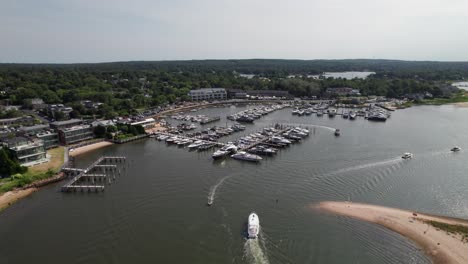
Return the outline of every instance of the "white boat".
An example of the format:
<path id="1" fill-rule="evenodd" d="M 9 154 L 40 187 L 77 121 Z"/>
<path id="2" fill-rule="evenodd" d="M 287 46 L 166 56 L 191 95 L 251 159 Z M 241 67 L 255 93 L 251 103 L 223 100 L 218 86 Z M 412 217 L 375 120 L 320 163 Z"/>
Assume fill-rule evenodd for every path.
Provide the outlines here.
<path id="1" fill-rule="evenodd" d="M 200 140 L 198 140 L 188 146 L 189 149 L 193 149 L 197 148 L 202 145 L 204 144 L 204 142 Z"/>
<path id="2" fill-rule="evenodd" d="M 273 136 L 271 139 L 271 142 L 274 143 L 289 144 L 293 143 L 292 142 L 282 137 L 277 136 Z"/>
<path id="3" fill-rule="evenodd" d="M 232 155 L 231 154 L 231 158 L 239 160 L 250 161 L 254 162 L 258 162 L 262 160 L 263 159 L 259 156 L 254 154 L 250 154 L 246 152 L 242 151 L 236 153 Z"/>
<path id="4" fill-rule="evenodd" d="M 237 151 L 237 146 L 236 146 L 232 144 L 229 144 L 216 151 L 212 154 L 212 158 L 214 159 L 218 159 L 226 156 L 229 154 L 233 153 Z"/>
<path id="5" fill-rule="evenodd" d="M 453 152 L 457 152 L 461 150 L 461 148 L 457 146 L 454 147 L 450 150 Z"/>
<path id="6" fill-rule="evenodd" d="M 255 239 L 258 237 L 260 227 L 259 220 L 259 219 L 256 213 L 254 212 L 253 212 L 249 215 L 248 220 L 248 229 L 247 227 L 248 234 L 248 238 Z"/>
<path id="7" fill-rule="evenodd" d="M 403 159 L 412 159 L 413 158 L 413 154 L 411 153 L 404 153 L 402 156 Z"/>

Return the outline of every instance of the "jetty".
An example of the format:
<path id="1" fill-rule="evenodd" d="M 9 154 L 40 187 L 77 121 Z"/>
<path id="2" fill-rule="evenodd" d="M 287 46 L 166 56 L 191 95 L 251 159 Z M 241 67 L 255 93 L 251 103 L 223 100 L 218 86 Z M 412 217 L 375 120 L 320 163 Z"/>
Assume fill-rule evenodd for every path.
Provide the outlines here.
<path id="1" fill-rule="evenodd" d="M 63 168 L 62 172 L 66 175 L 73 178 L 60 188 L 64 192 L 69 192 L 84 191 L 93 192 L 104 191 L 106 181 L 110 184 L 114 180 L 115 182 L 117 174 L 119 176 L 124 169 L 125 171 L 126 157 L 120 156 L 102 156 L 85 169 L 73 168 Z"/>

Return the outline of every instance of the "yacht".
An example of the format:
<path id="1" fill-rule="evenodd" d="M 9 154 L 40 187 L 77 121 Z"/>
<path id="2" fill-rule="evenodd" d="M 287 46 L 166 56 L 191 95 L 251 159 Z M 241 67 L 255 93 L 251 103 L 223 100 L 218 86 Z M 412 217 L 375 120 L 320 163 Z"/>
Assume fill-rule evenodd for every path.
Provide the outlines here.
<path id="1" fill-rule="evenodd" d="M 274 143 L 288 144 L 288 145 L 292 143 L 292 142 L 282 137 L 277 136 L 273 136 L 271 139 L 271 142 Z"/>
<path id="2" fill-rule="evenodd" d="M 189 149 L 195 149 L 204 144 L 205 143 L 201 140 L 198 140 L 193 143 L 189 145 L 188 146 Z"/>
<path id="3" fill-rule="evenodd" d="M 347 119 L 349 117 L 349 113 L 348 112 L 344 112 L 342 116 L 343 118 Z"/>
<path id="4" fill-rule="evenodd" d="M 454 147 L 450 150 L 453 152 L 457 152 L 461 150 L 461 148 L 457 146 Z"/>
<path id="5" fill-rule="evenodd" d="M 214 159 L 218 159 L 226 156 L 229 154 L 233 153 L 237 151 L 237 146 L 236 146 L 232 144 L 229 144 L 216 151 L 212 154 L 212 158 Z"/>
<path id="6" fill-rule="evenodd" d="M 403 159 L 412 159 L 413 158 L 413 154 L 411 153 L 404 153 L 402 156 Z"/>
<path id="7" fill-rule="evenodd" d="M 248 230 L 247 228 L 248 234 L 248 238 L 255 239 L 258 237 L 260 227 L 259 220 L 259 219 L 256 213 L 254 212 L 253 212 L 249 215 L 248 220 Z"/>
<path id="8" fill-rule="evenodd" d="M 334 117 L 335 116 L 337 111 L 335 110 L 337 109 L 329 109 L 328 112 L 329 117 Z"/>
<path id="9" fill-rule="evenodd" d="M 334 131 L 335 136 L 340 136 L 341 132 L 340 133 L 340 129 L 335 129 L 335 133 Z"/>
<path id="10" fill-rule="evenodd" d="M 232 155 L 231 154 L 231 158 L 239 160 L 249 161 L 258 162 L 263 159 L 259 156 L 254 154 L 250 154 L 246 152 L 242 151 L 236 153 Z"/>
<path id="11" fill-rule="evenodd" d="M 354 111 L 350 111 L 349 113 L 349 117 L 352 121 L 353 120 L 355 119 L 357 115 Z"/>

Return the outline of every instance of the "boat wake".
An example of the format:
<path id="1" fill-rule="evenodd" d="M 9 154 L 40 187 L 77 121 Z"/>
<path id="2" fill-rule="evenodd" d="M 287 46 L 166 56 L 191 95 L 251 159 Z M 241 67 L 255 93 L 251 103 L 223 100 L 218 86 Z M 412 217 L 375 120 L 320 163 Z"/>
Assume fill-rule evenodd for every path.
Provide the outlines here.
<path id="1" fill-rule="evenodd" d="M 324 175 L 327 175 L 325 176 L 331 175 L 340 174 L 352 171 L 376 167 L 393 164 L 397 163 L 402 162 L 402 161 L 401 157 L 397 157 L 391 159 L 365 164 L 354 166 L 349 167 L 330 172 Z"/>
<path id="2" fill-rule="evenodd" d="M 232 175 L 228 175 L 219 180 L 210 190 L 209 195 L 208 193 L 208 198 L 207 205 L 210 206 L 214 203 L 214 201 L 217 189 L 222 185 L 225 180 L 231 177 L 232 177 Z"/>
<path id="3" fill-rule="evenodd" d="M 262 244 L 260 239 L 246 239 L 245 243 L 244 244 L 244 257 L 247 259 L 248 263 L 261 264 L 268 264 L 269 262 L 267 257 L 262 248 Z"/>

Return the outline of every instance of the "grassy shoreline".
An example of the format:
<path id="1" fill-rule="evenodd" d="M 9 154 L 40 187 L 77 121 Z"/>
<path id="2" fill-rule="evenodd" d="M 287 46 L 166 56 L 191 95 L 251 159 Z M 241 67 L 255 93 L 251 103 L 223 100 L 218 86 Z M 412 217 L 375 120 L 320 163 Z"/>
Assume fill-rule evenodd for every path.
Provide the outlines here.
<path id="1" fill-rule="evenodd" d="M 1 179 L 0 182 L 0 195 L 13 190 L 17 188 L 20 188 L 32 183 L 49 178 L 57 174 L 64 162 L 64 155 L 65 147 L 58 147 L 53 149 L 48 150 L 47 153 L 51 156 L 50 160 L 46 163 L 40 164 L 29 168 L 27 172 L 23 174 L 19 174 L 13 175 L 9 178 Z"/>

